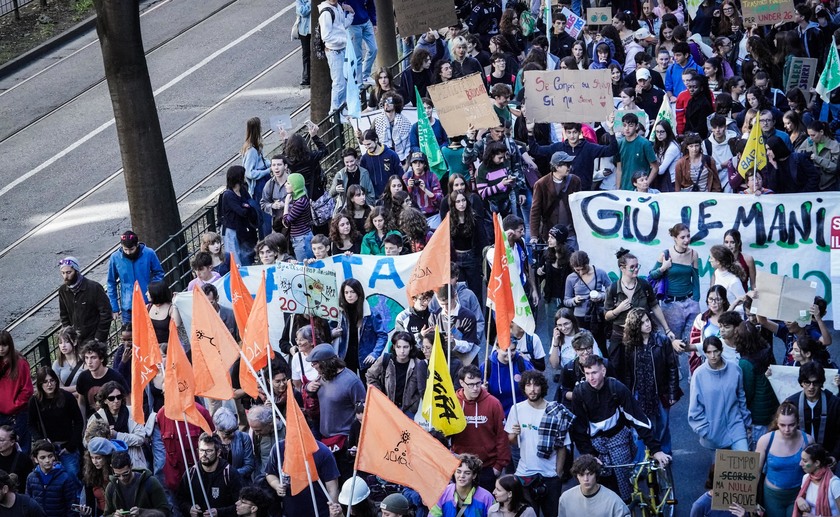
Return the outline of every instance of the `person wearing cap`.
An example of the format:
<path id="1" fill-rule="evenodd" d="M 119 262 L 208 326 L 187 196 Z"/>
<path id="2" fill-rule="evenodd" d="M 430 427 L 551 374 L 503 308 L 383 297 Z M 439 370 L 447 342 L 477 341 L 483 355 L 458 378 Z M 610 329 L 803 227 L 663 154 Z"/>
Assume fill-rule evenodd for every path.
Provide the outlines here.
<path id="1" fill-rule="evenodd" d="M 112 317 L 111 305 L 108 297 L 102 285 L 87 278 L 82 274 L 80 264 L 75 257 L 69 256 L 59 261 L 59 269 L 63 282 L 58 291 L 61 324 L 65 327 L 72 326 L 78 332 L 78 344 L 93 338 L 103 342 L 107 341 Z"/>
<path id="2" fill-rule="evenodd" d="M 379 506 L 381 513 L 381 517 L 398 517 L 409 516 L 411 509 L 408 499 L 400 493 L 395 493 L 387 496 L 382 500 Z"/>
<path id="3" fill-rule="evenodd" d="M 553 154 L 550 160 L 550 174 L 541 178 L 535 183 L 533 191 L 533 201 L 530 214 L 531 244 L 535 244 L 540 240 L 547 243 L 550 229 L 558 224 L 568 226 L 568 240 L 576 241 L 573 224 L 571 208 L 569 202 L 570 195 L 581 190 L 581 181 L 576 175 L 572 174 L 574 157 L 563 151 L 558 151 Z"/>
<path id="4" fill-rule="evenodd" d="M 164 271 L 154 251 L 139 241 L 138 237 L 133 231 L 129 230 L 120 235 L 120 248 L 113 253 L 109 260 L 107 283 L 108 296 L 110 300 L 112 314 L 114 319 L 121 318 L 122 324 L 131 323 L 131 311 L 135 280 L 139 283 L 140 293 L 146 293 L 149 283 L 164 280 Z"/>
<path id="5" fill-rule="evenodd" d="M 415 152 L 410 154 L 410 169 L 404 174 L 403 179 L 406 183 L 408 192 L 429 223 L 430 228 L 434 230 L 440 225 L 439 207 L 443 196 L 440 182 L 436 175 L 429 170 L 428 161 L 425 154 L 421 152 Z"/>
<path id="6" fill-rule="evenodd" d="M 625 61 L 623 71 L 624 75 L 629 75 L 635 72 L 637 65 L 635 57 L 639 53 L 644 53 L 652 45 L 656 43 L 656 38 L 652 35 L 647 27 L 641 27 L 634 32 L 632 41 L 625 45 Z"/>
<path id="7" fill-rule="evenodd" d="M 319 378 L 307 383 L 303 388 L 313 395 L 317 393 L 320 414 L 319 427 L 322 441 L 334 455 L 339 469 L 346 479 L 352 472 L 354 459 L 347 451 L 347 440 L 352 425 L 355 420 L 355 408 L 357 403 L 364 402 L 366 394 L 364 384 L 354 372 L 347 368 L 345 362 L 338 357 L 332 345 L 328 343 L 322 343 L 315 347 L 306 359 L 319 374 Z"/>
<path id="8" fill-rule="evenodd" d="M 648 65 L 643 66 L 638 65 L 635 75 L 629 77 L 634 77 L 636 93 L 636 102 L 637 106 L 645 111 L 648 116 L 649 120 L 655 120 L 666 94 L 662 88 L 655 85 L 653 74 L 657 75 L 661 84 L 662 79 L 658 72 L 651 70 Z"/>
<path id="9" fill-rule="evenodd" d="M 119 440 L 112 440 L 99 436 L 94 436 L 88 443 L 85 455 L 82 480 L 85 492 L 85 500 L 90 511 L 90 515 L 102 515 L 106 507 L 106 502 L 104 496 L 106 488 L 113 473 L 111 466 L 111 458 L 115 452 L 128 452 L 127 444 Z M 81 514 L 87 514 L 86 511 L 82 511 Z"/>
<path id="10" fill-rule="evenodd" d="M 330 510 L 330 517 L 340 517 L 346 514 L 347 507 L 350 507 L 350 514 L 354 516 L 363 517 L 372 517 L 377 515 L 377 510 L 372 501 L 368 499 L 371 491 L 364 479 L 358 476 L 354 476 L 344 482 L 338 497 L 338 502 L 332 502 L 329 504 Z"/>

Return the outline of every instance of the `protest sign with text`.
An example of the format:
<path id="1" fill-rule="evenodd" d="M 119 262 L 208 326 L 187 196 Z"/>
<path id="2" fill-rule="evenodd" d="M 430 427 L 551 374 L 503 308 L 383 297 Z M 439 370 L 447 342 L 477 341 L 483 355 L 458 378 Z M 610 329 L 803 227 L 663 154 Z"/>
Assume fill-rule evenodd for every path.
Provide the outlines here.
<path id="1" fill-rule="evenodd" d="M 755 258 L 757 270 L 817 282 L 816 294 L 825 297 L 832 309 L 831 281 L 829 275 L 829 226 L 833 216 L 840 215 L 840 193 L 781 194 L 761 197 L 718 193 L 690 193 L 647 195 L 624 191 L 577 192 L 569 198 L 580 250 L 602 250 L 596 259 L 609 270 L 611 254 L 623 246 L 638 257 L 643 269 L 640 274 L 645 276 L 672 241 L 667 231 L 677 223 L 687 224 L 691 232 L 691 245 L 700 255 L 699 273 L 702 294 L 708 289 L 712 271 L 707 259 L 711 245 L 722 243 L 727 230 L 736 229 L 741 232 L 744 251 Z M 612 277 L 617 278 L 617 268 L 613 266 Z"/>
<path id="2" fill-rule="evenodd" d="M 458 19 L 452 2 L 445 0 L 427 0 L 420 2 L 416 2 L 409 0 L 394 0 L 393 6 L 400 37 L 404 38 L 423 34 L 431 28 L 436 29 L 450 26 L 458 23 Z"/>
<path id="3" fill-rule="evenodd" d="M 436 108 L 437 114 L 447 134 L 455 136 L 460 135 L 465 135 L 470 124 L 477 129 L 495 127 L 500 124 L 499 119 L 494 110 L 486 88 L 479 74 L 475 73 L 467 76 L 428 87 L 428 92 Z"/>
<path id="4" fill-rule="evenodd" d="M 785 92 L 795 87 L 800 88 L 806 96 L 806 98 L 809 98 L 811 88 L 813 88 L 815 84 L 817 65 L 817 59 L 813 58 L 796 57 L 792 57 L 790 62 L 789 69 L 785 82 Z"/>
<path id="5" fill-rule="evenodd" d="M 540 123 L 569 122 L 591 122 L 604 120 L 614 109 L 611 81 L 609 70 L 556 70 L 552 71 L 528 71 L 524 73 L 525 93 L 529 121 Z"/>
<path id="6" fill-rule="evenodd" d="M 758 489 L 760 474 L 760 454 L 756 452 L 735 451 L 722 449 L 717 449 L 715 457 L 715 465 L 712 509 L 727 511 L 732 504 L 740 505 L 748 512 L 756 511 Z"/>
<path id="7" fill-rule="evenodd" d="M 792 0 L 743 0 L 742 4 L 742 13 L 745 28 L 755 24 L 759 26 L 772 25 L 781 22 L 794 22 L 794 6 Z"/>
<path id="8" fill-rule="evenodd" d="M 565 30 L 568 34 L 574 38 L 577 38 L 580 33 L 583 29 L 586 23 L 585 19 L 578 16 L 565 6 L 561 12 L 567 19 Z"/>

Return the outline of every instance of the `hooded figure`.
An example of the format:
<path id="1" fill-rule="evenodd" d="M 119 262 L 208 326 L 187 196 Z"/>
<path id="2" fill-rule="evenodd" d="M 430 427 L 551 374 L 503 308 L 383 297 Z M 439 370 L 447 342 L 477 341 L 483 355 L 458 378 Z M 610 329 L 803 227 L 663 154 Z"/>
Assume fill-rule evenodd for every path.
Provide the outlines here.
<path id="1" fill-rule="evenodd" d="M 298 173 L 293 173 L 288 176 L 287 183 L 291 186 L 292 198 L 293 200 L 297 200 L 302 197 L 307 196 L 304 177 Z"/>
<path id="2" fill-rule="evenodd" d="M 305 185 L 305 177 L 299 173 L 293 173 L 288 176 L 286 189 L 288 193 L 282 219 L 283 225 L 289 229 L 292 245 L 296 259 L 300 261 L 314 257 L 311 250 L 312 230 L 313 223 L 312 214 L 312 209 Z"/>
<path id="3" fill-rule="evenodd" d="M 609 65 L 614 64 L 622 68 L 624 67 L 614 59 L 615 53 L 615 46 L 611 39 L 605 38 L 594 46 L 593 51 L 592 62 L 589 69 L 592 70 L 605 69 L 609 67 Z M 598 55 L 599 50 L 603 51 L 604 49 L 608 50 L 608 57 L 607 62 L 601 62 Z"/>

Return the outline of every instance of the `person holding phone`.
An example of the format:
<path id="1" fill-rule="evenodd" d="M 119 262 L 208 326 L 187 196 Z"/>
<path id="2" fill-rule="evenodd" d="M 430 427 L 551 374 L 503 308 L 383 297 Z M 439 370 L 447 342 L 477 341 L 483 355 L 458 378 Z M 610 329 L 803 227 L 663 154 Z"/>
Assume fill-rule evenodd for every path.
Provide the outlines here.
<path id="1" fill-rule="evenodd" d="M 111 457 L 112 480 L 105 489 L 106 508 L 104 513 L 104 517 L 121 517 L 125 516 L 138 517 L 143 510 L 157 510 L 161 512 L 167 517 L 171 516 L 171 508 L 161 483 L 152 474 L 148 469 L 143 468 L 133 469 L 131 457 L 128 452 L 115 452 Z"/>

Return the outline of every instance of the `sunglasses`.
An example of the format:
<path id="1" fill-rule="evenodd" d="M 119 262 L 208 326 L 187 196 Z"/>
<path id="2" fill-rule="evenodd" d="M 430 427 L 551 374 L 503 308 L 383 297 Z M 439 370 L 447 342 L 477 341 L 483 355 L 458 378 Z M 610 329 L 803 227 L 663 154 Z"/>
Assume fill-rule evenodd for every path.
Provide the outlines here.
<path id="1" fill-rule="evenodd" d="M 112 402 L 116 401 L 120 401 L 124 398 L 122 394 L 118 395 L 115 395 L 106 397 L 106 400 Z"/>

